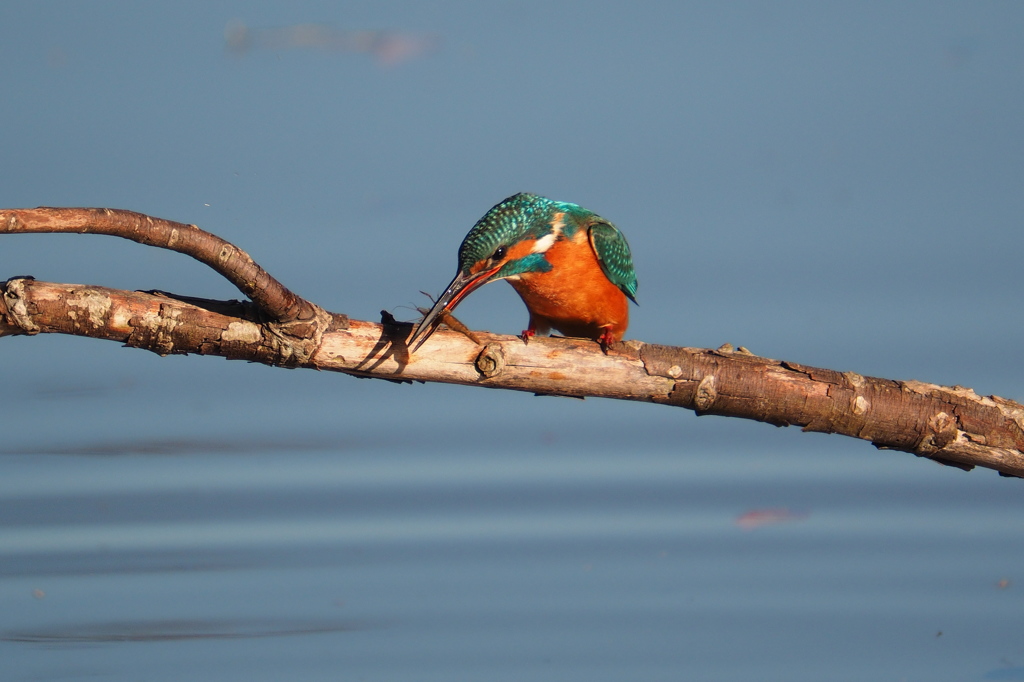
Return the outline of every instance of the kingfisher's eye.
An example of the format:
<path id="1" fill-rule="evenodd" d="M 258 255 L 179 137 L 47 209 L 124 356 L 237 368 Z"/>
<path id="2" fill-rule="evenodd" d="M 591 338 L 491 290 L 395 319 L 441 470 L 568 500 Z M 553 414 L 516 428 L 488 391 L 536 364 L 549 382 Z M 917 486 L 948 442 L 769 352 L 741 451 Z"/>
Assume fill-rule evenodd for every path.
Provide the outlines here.
<path id="1" fill-rule="evenodd" d="M 491 258 L 492 261 L 498 261 L 505 257 L 507 251 L 506 247 L 503 245 L 497 248 Z"/>

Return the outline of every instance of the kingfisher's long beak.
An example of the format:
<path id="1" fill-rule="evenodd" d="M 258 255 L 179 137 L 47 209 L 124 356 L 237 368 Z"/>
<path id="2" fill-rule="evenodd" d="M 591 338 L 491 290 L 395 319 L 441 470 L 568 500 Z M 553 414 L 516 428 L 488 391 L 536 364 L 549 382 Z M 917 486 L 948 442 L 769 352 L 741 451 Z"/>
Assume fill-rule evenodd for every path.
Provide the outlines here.
<path id="1" fill-rule="evenodd" d="M 408 342 L 409 352 L 413 353 L 428 339 L 442 321 L 442 314 L 451 311 L 467 296 L 482 285 L 487 283 L 500 267 L 472 274 L 459 272 L 423 319 L 418 325 Z"/>

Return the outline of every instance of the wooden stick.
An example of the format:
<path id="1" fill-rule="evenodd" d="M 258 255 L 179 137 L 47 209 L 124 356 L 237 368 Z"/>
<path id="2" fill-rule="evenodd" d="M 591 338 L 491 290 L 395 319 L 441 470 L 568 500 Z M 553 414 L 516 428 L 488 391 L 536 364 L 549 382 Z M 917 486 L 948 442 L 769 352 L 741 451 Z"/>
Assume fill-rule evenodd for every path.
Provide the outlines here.
<path id="1" fill-rule="evenodd" d="M 116 236 L 142 244 L 167 249 L 188 255 L 209 266 L 230 281 L 270 319 L 280 323 L 313 320 L 317 315 L 318 307 L 293 293 L 265 271 L 243 250 L 224 240 L 191 224 L 184 224 L 152 217 L 128 210 L 99 208 L 41 208 L 0 210 L 0 233 L 82 233 Z"/>

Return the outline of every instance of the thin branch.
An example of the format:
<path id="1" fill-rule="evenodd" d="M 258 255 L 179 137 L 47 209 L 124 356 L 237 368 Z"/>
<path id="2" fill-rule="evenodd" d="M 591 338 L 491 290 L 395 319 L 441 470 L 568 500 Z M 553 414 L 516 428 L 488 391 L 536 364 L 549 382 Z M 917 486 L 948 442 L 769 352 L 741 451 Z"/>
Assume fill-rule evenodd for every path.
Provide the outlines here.
<path id="1" fill-rule="evenodd" d="M 41 208 L 0 210 L 0 233 L 66 233 L 99 234 L 119 237 L 142 244 L 171 250 L 190 256 L 212 268 L 231 282 L 271 320 L 280 323 L 314 320 L 318 307 L 293 293 L 259 266 L 245 251 L 222 239 L 193 225 L 156 218 L 128 210 L 97 208 Z"/>

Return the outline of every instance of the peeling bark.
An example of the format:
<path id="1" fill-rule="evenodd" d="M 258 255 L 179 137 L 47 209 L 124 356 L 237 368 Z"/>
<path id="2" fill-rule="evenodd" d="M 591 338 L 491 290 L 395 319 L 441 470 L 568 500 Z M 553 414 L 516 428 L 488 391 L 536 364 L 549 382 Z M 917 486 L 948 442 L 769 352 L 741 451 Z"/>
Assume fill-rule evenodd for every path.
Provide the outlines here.
<path id="1" fill-rule="evenodd" d="M 650 402 L 690 409 L 700 414 L 739 417 L 781 426 L 796 425 L 808 430 L 866 439 L 878 448 L 898 450 L 966 469 L 981 465 L 1009 476 L 1024 476 L 1024 406 L 996 396 L 983 397 L 966 388 L 875 378 L 760 357 L 726 346 L 716 350 L 663 346 L 632 341 L 614 344 L 605 352 L 590 339 L 535 338 L 527 345 L 518 337 L 475 332 L 473 336 L 443 330 L 434 334 L 414 356 L 406 345 L 413 326 L 382 314 L 383 324 L 352 320 L 326 311 L 290 293 L 237 248 L 209 234 L 213 241 L 183 250 L 216 268 L 252 297 L 252 302 L 206 300 L 157 292 L 131 292 L 92 286 L 39 282 L 29 278 L 13 278 L 0 285 L 0 335 L 60 333 L 112 340 L 163 355 L 194 353 L 289 367 L 302 367 L 398 381 L 433 381 L 572 397 L 600 397 Z M 0 211 L 0 231 L 89 231 L 126 236 L 117 230 L 158 225 L 158 237 L 136 233 L 126 238 L 171 249 L 187 241 L 179 228 L 199 229 L 135 214 L 84 209 L 39 209 L 35 211 Z M 98 216 L 105 230 L 83 228 L 82 219 Z M 46 219 L 41 228 L 31 221 Z"/>

